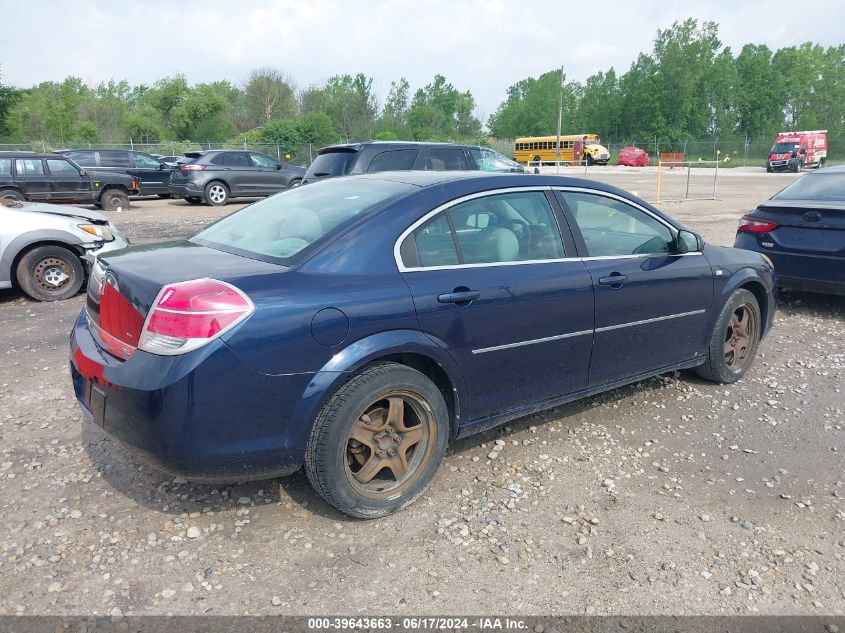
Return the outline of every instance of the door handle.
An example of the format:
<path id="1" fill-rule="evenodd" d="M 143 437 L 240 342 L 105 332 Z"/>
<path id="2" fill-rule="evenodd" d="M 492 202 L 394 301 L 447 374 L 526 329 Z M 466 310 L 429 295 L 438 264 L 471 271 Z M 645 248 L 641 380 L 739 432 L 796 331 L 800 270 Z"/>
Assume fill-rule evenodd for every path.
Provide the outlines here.
<path id="1" fill-rule="evenodd" d="M 618 288 L 622 286 L 628 279 L 627 275 L 622 274 L 618 273 L 612 273 L 611 275 L 603 277 L 599 279 L 599 284 L 602 285 L 609 286 L 612 288 Z"/>
<path id="2" fill-rule="evenodd" d="M 455 291 L 448 293 L 440 294 L 437 299 L 440 303 L 466 304 L 480 297 L 480 291 L 465 290 L 467 291 Z"/>

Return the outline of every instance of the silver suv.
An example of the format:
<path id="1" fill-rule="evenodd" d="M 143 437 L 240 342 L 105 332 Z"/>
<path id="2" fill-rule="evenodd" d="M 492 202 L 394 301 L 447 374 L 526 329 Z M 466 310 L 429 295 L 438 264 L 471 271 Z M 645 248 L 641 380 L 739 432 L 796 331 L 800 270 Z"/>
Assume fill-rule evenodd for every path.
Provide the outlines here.
<path id="1" fill-rule="evenodd" d="M 69 298 L 78 292 L 86 276 L 85 256 L 126 247 L 130 243 L 105 216 L 98 212 L 71 206 L 37 203 L 29 203 L 11 200 L 0 200 L 0 289 L 13 287 L 16 283 L 24 293 L 37 300 L 52 301 Z"/>

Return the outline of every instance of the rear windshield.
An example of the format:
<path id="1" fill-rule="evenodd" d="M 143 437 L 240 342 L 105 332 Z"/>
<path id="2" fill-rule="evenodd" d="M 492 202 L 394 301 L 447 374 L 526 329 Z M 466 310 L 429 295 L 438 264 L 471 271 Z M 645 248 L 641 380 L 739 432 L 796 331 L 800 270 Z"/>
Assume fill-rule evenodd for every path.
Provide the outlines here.
<path id="1" fill-rule="evenodd" d="M 845 200 L 845 172 L 838 172 L 826 173 L 822 172 L 812 174 L 808 174 L 796 181 L 774 196 L 774 199 L 789 200 L 823 200 L 840 201 Z"/>
<path id="2" fill-rule="evenodd" d="M 235 254 L 275 263 L 290 264 L 308 247 L 319 243 L 338 233 L 364 215 L 374 211 L 388 201 L 415 189 L 411 184 L 371 179 L 337 179 L 320 182 L 286 191 L 258 202 L 215 223 L 192 237 L 190 241 Z"/>
<path id="3" fill-rule="evenodd" d="M 357 153 L 356 151 L 333 151 L 318 155 L 312 164 L 310 170 L 313 176 L 317 177 L 332 176 L 339 176 L 349 173 L 353 162 Z"/>

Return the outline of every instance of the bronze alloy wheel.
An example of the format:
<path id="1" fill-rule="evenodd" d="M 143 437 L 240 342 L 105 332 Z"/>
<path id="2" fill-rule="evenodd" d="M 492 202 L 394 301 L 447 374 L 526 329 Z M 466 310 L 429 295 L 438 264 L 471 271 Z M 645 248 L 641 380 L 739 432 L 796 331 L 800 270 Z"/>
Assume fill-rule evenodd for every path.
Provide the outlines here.
<path id="1" fill-rule="evenodd" d="M 724 350 L 725 363 L 730 370 L 736 372 L 746 370 L 753 360 L 754 345 L 759 336 L 758 329 L 759 320 L 756 307 L 749 303 L 743 303 L 734 310 L 730 317 L 725 331 Z"/>
<path id="2" fill-rule="evenodd" d="M 406 391 L 395 391 L 385 395 L 365 408 L 350 429 L 346 444 L 346 458 L 345 469 L 348 480 L 353 488 L 363 496 L 375 499 L 390 498 L 401 494 L 414 484 L 420 473 L 425 471 L 436 443 L 437 427 L 432 410 L 419 395 Z"/>
<path id="3" fill-rule="evenodd" d="M 38 288 L 48 293 L 59 293 L 69 284 L 73 282 L 75 273 L 70 263 L 62 259 L 54 257 L 46 257 L 37 262 L 33 270 L 33 279 Z"/>

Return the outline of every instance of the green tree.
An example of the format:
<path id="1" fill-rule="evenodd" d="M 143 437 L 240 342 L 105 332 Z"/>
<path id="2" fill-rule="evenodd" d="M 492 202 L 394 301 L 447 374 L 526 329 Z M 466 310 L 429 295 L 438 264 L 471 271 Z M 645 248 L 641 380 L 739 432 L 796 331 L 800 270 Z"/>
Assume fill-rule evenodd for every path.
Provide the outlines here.
<path id="1" fill-rule="evenodd" d="M 431 83 L 416 91 L 408 113 L 408 123 L 416 140 L 443 140 L 464 138 L 480 135 L 481 124 L 474 116 L 475 102 L 471 92 L 460 92 L 439 73 Z"/>
<path id="2" fill-rule="evenodd" d="M 264 67 L 252 71 L 244 87 L 244 95 L 249 123 L 255 126 L 260 126 L 276 119 L 293 117 L 296 112 L 295 85 L 292 79 L 276 68 Z"/>

